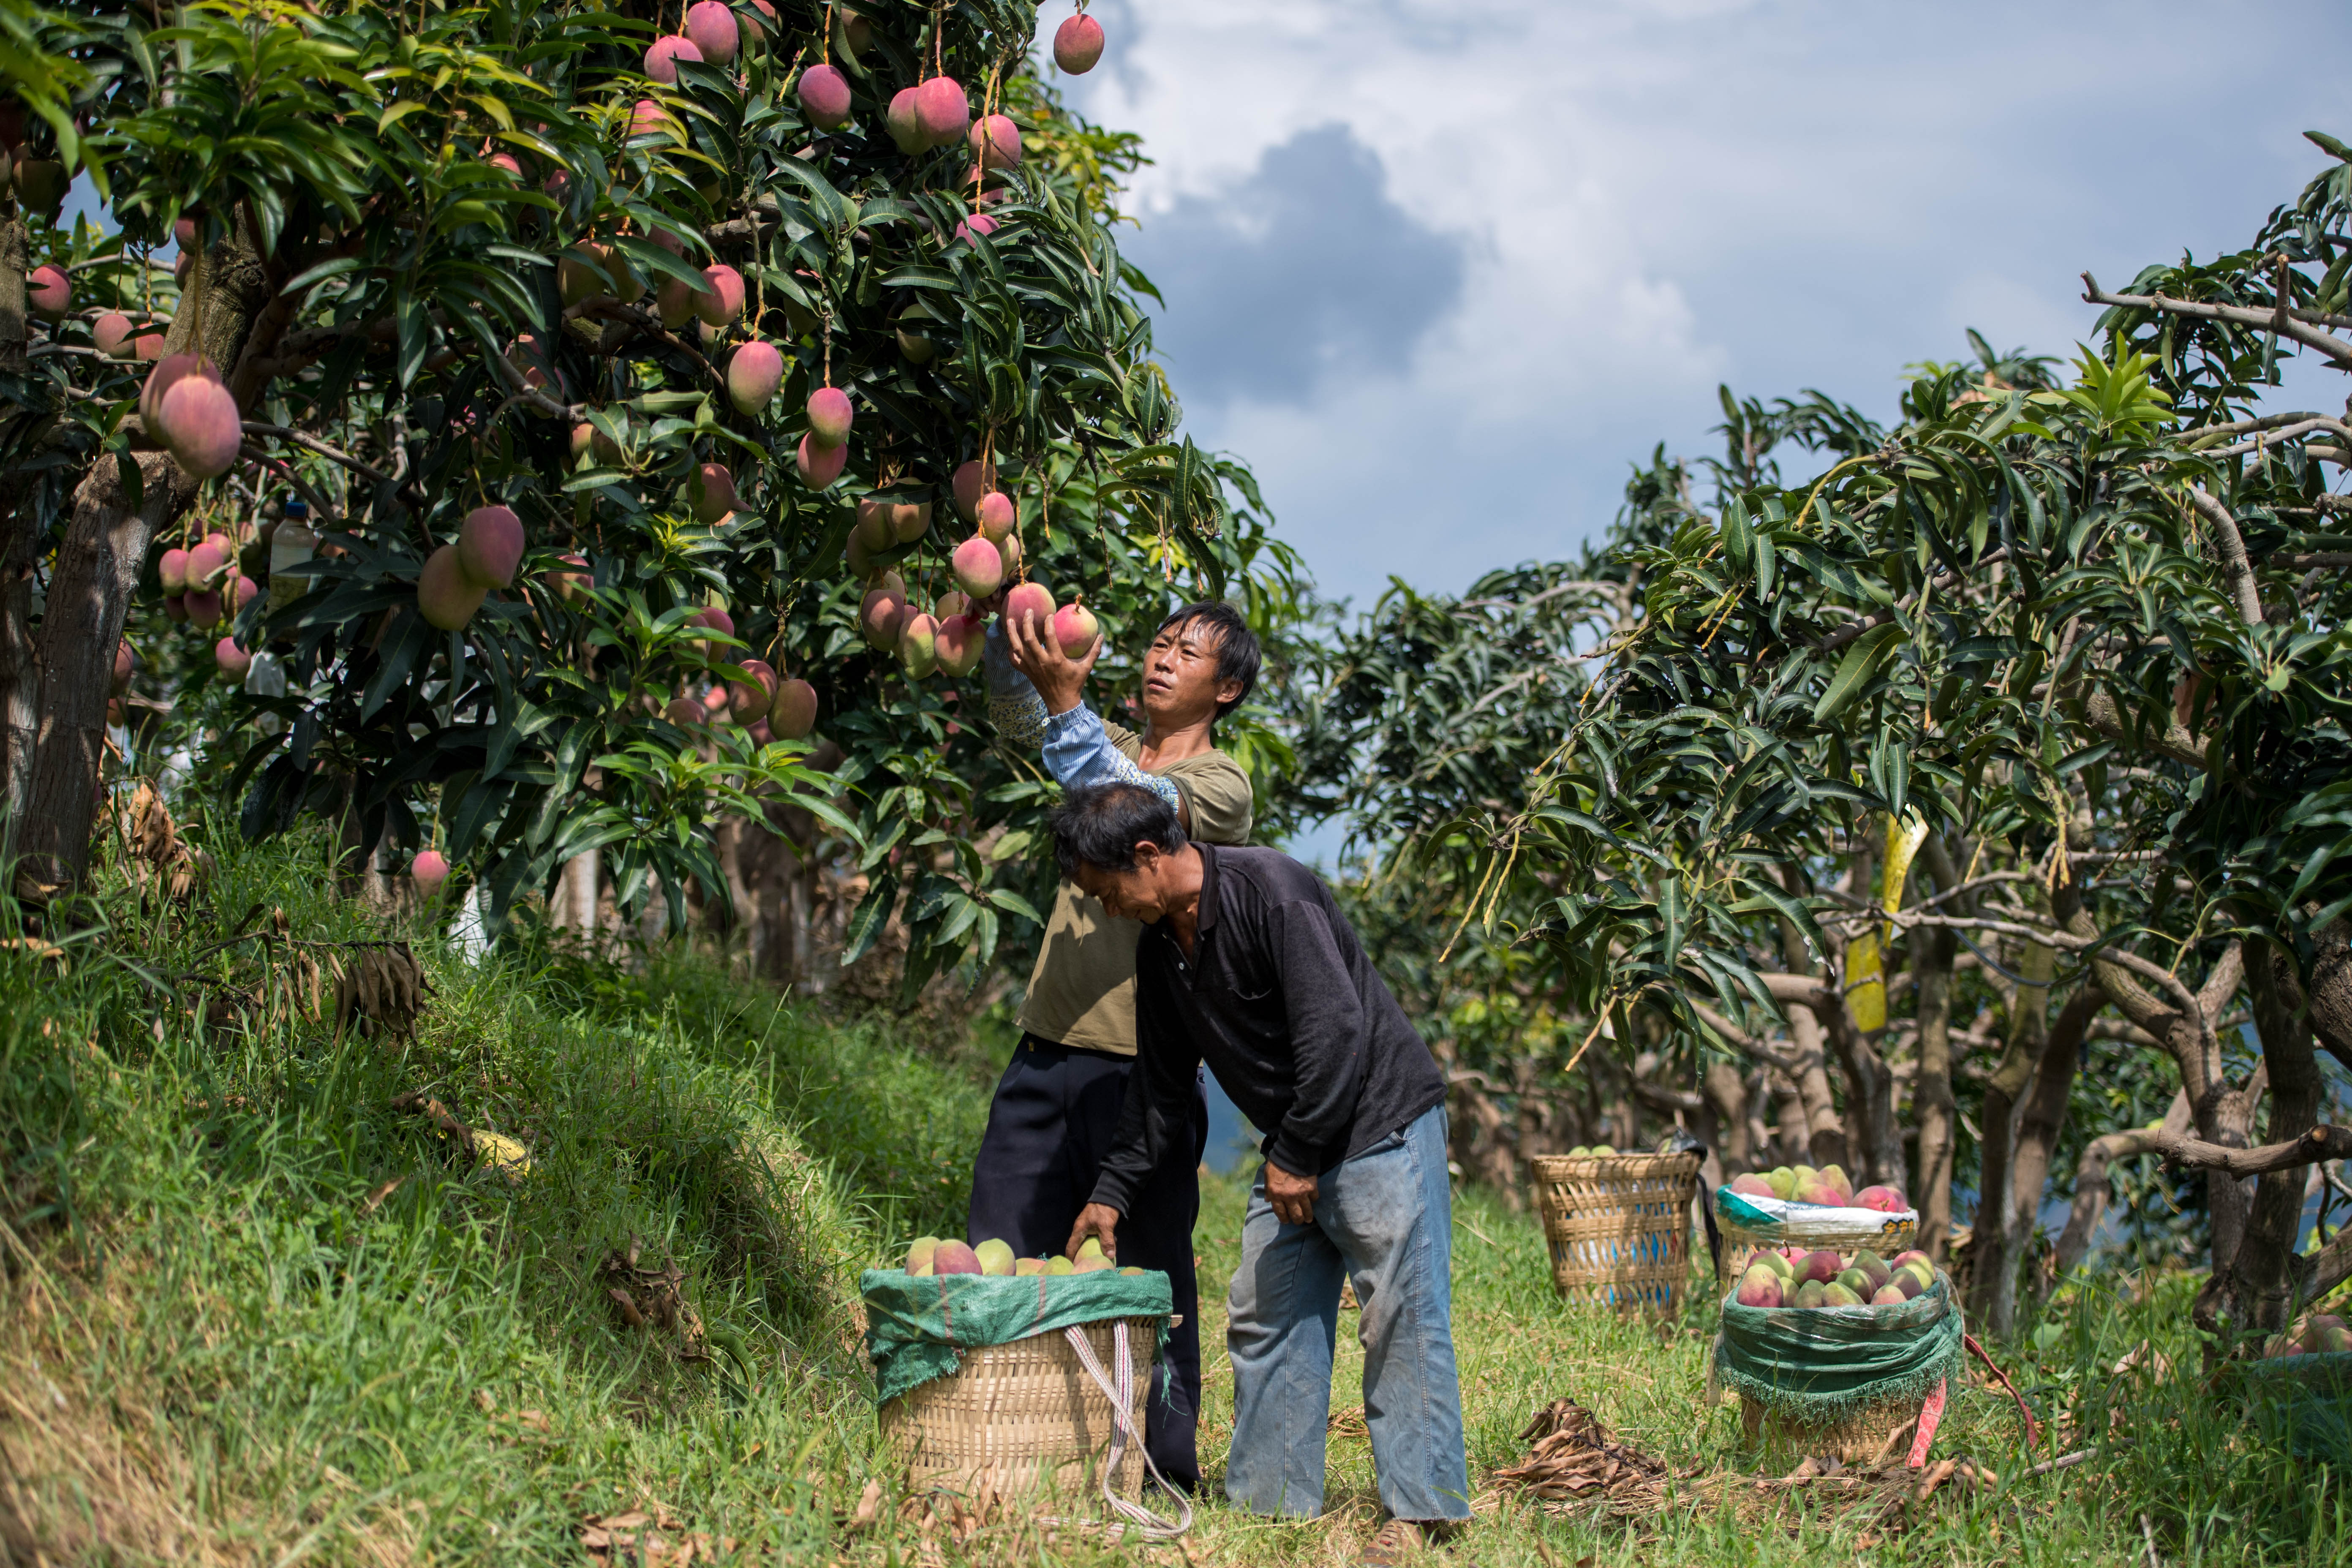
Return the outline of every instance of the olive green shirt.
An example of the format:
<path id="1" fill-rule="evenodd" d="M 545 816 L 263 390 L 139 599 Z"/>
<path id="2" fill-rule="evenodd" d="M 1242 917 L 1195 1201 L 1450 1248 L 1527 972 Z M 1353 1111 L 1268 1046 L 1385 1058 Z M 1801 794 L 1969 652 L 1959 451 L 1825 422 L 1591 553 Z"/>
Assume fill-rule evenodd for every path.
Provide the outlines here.
<path id="1" fill-rule="evenodd" d="M 1098 901 L 1065 880 L 1059 889 L 1017 1022 L 1022 1031 L 1066 1045 L 1128 1056 L 1136 1051 L 1135 985 L 1136 956 L 1142 926 L 1133 920 L 1109 916 Z M 1148 770 L 1174 782 L 1187 806 L 1190 837 L 1222 845 L 1243 845 L 1252 826 L 1254 802 L 1248 776 L 1232 758 L 1214 749 Z M 1131 762 L 1140 756 L 1140 736 L 1106 721 L 1104 731 L 1114 746 Z"/>

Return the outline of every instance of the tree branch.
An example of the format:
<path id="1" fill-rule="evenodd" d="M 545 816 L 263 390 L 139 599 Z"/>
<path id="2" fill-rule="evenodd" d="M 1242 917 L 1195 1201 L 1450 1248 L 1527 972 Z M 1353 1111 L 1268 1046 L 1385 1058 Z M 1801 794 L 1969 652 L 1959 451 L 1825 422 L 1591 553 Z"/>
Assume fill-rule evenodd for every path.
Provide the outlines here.
<path id="1" fill-rule="evenodd" d="M 2291 312 L 2283 322 L 2274 311 L 2169 299 L 2162 295 L 2116 295 L 2105 292 L 2087 271 L 2081 275 L 2086 286 L 2085 301 L 2105 306 L 2147 310 L 2198 319 L 2224 321 L 2284 336 L 2325 353 L 2340 367 L 2352 371 L 2352 345 L 2301 321 Z"/>
<path id="2" fill-rule="evenodd" d="M 2227 423 L 2199 426 L 2187 433 L 2191 449 L 2200 449 L 2202 442 L 2262 432 L 2275 432 L 2288 426 L 2309 421 L 2329 422 L 2329 416 L 2308 411 L 2296 411 L 2252 417 Z M 2352 325 L 2352 321 L 2339 324 Z"/>
<path id="3" fill-rule="evenodd" d="M 2196 448 L 2201 457 L 2221 458 L 2250 455 L 2275 448 L 2279 443 L 2318 431 L 2324 431 L 2352 440 L 2352 427 L 2338 420 L 2322 416 L 2314 416 L 2259 433 L 2252 439 L 2219 448 Z"/>
<path id="4" fill-rule="evenodd" d="M 2123 1130 L 2091 1140 L 2078 1161 L 2075 1191 L 2068 1220 L 2054 1247 L 2058 1273 L 2063 1279 L 2086 1256 L 2093 1237 L 2105 1215 L 2111 1194 L 2108 1172 L 2114 1162 L 2154 1152 L 2167 1137 L 2179 1139 L 2189 1125 L 2190 1116 L 2187 1093 L 2178 1091 L 2162 1123 L 2156 1127 Z"/>
<path id="5" fill-rule="evenodd" d="M 2194 485 L 2186 491 L 2191 505 L 2214 526 L 2224 571 L 2243 624 L 2260 626 L 2264 619 L 2253 572 L 2236 520 L 2220 501 Z"/>
<path id="6" fill-rule="evenodd" d="M 1751 1035 L 1727 1017 L 1696 1000 L 1686 998 L 1694 1013 L 1711 1029 L 1743 1053 L 1794 1077 L 1799 1068 L 1793 1056 L 1769 1042 Z"/>
<path id="7" fill-rule="evenodd" d="M 388 477 L 366 463 L 319 439 L 298 430 L 257 421 L 247 420 L 242 423 L 242 429 L 249 435 L 266 435 L 287 440 L 352 469 L 379 484 L 392 483 Z"/>
<path id="8" fill-rule="evenodd" d="M 2160 1137 L 2149 1147 L 2163 1154 L 2168 1166 L 2218 1169 L 2233 1177 L 2250 1176 L 2352 1156 L 2352 1129 L 2322 1124 L 2289 1142 L 2241 1150 L 2206 1142 L 2184 1136 Z"/>
<path id="9" fill-rule="evenodd" d="M 2196 737 L 2175 720 L 2168 721 L 2161 735 L 2137 733 L 2126 721 L 2111 693 L 2095 688 L 2081 698 L 2084 725 L 2109 738 L 2154 752 L 2202 771 L 2206 765 L 2206 756 Z"/>

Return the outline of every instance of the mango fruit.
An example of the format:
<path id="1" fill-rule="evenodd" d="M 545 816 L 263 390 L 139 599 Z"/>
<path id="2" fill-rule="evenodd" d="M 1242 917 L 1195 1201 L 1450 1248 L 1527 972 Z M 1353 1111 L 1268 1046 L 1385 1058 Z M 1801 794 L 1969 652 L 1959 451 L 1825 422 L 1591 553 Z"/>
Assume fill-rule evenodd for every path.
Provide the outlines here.
<path id="1" fill-rule="evenodd" d="M 1806 1254 L 1792 1268 L 1792 1277 L 1801 1283 L 1811 1281 L 1826 1283 L 1834 1279 L 1843 1267 L 1835 1251 L 1820 1249 Z"/>
<path id="2" fill-rule="evenodd" d="M 1011 1246 L 1000 1238 L 990 1238 L 983 1241 L 973 1250 L 983 1274 L 997 1277 L 1009 1277 L 1013 1275 L 1016 1258 Z"/>
<path id="3" fill-rule="evenodd" d="M 940 1243 L 939 1237 L 928 1236 L 917 1237 L 909 1247 L 904 1266 L 905 1271 L 911 1275 L 928 1275 L 931 1273 L 933 1255 Z"/>
<path id="4" fill-rule="evenodd" d="M 1783 1304 L 1783 1281 L 1781 1276 L 1765 1265 L 1758 1264 L 1748 1268 L 1740 1277 L 1735 1298 L 1739 1305 L 1759 1308 L 1777 1308 Z"/>
<path id="5" fill-rule="evenodd" d="M 1853 1264 L 1853 1268 L 1863 1271 L 1870 1278 L 1872 1293 L 1886 1285 L 1892 1273 L 1891 1267 L 1870 1250 L 1865 1248 L 1856 1252 Z"/>
<path id="6" fill-rule="evenodd" d="M 932 1271 L 938 1275 L 961 1274 L 979 1275 L 984 1272 L 981 1262 L 972 1247 L 959 1240 L 943 1240 L 937 1245 L 931 1258 Z"/>
<path id="7" fill-rule="evenodd" d="M 1784 1165 L 1775 1168 L 1768 1173 L 1766 1179 L 1773 1195 L 1784 1201 L 1790 1200 L 1794 1194 L 1796 1178 L 1793 1167 Z"/>

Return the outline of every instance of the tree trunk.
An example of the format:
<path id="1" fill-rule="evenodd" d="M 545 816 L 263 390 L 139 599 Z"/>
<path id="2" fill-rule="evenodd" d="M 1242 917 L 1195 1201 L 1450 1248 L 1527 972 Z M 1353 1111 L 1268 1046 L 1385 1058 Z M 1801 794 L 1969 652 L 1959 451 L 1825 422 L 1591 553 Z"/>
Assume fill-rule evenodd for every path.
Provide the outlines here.
<path id="1" fill-rule="evenodd" d="M 37 713 L 37 744 L 24 800 L 22 847 L 26 868 L 37 882 L 60 889 L 79 886 L 88 868 L 92 824 L 100 799 L 106 710 L 113 659 L 150 540 L 193 499 L 197 487 L 168 457 L 146 452 L 136 458 L 143 487 L 142 504 L 134 511 L 121 489 L 117 463 L 101 458 L 76 491 L 73 519 L 58 555 L 40 628 L 37 657 L 42 677 Z"/>
<path id="2" fill-rule="evenodd" d="M 1831 963 L 1832 982 L 1815 1009 L 1838 1058 L 1848 1086 L 1846 1114 L 1847 1144 L 1852 1159 L 1849 1174 L 1856 1186 L 1871 1184 L 1899 1184 L 1906 1179 L 1906 1160 L 1895 1100 L 1895 1078 L 1879 1048 L 1885 1027 L 1864 1032 L 1856 1021 L 1848 1002 L 1843 952 Z M 1866 835 L 1856 846 L 1847 871 L 1847 891 L 1862 903 L 1875 904 L 1878 899 L 1876 848 Z M 1890 1013 L 1895 992 L 1888 978 L 1888 953 L 1882 937 L 1879 956 L 1879 988 Z"/>
<path id="3" fill-rule="evenodd" d="M 32 625 L 33 586 L 41 532 L 23 512 L 23 499 L 0 523 L 6 542 L 0 549 L 0 799 L 5 801 L 5 833 L 10 846 L 18 838 L 36 743 L 40 673 Z M 13 849 L 0 845 L 0 866 L 13 860 Z"/>
<path id="4" fill-rule="evenodd" d="M 2027 983 L 2016 985 L 2009 994 L 2007 1039 L 2001 1058 L 1986 1083 L 1980 1111 L 1979 1191 L 1971 1239 L 1968 1311 L 1997 1333 L 1993 1324 L 2013 1310 L 2016 1265 L 2008 1217 L 2014 1206 L 2017 1107 L 2042 1058 L 2048 1036 L 2047 1004 L 2054 963 L 2054 951 L 2039 943 L 2027 943 L 2018 963 Z"/>
<path id="5" fill-rule="evenodd" d="M 1832 1163 L 1845 1165 L 1850 1158 L 1844 1122 L 1839 1116 L 1827 1070 L 1827 1054 L 1821 1022 L 1808 1007 L 1788 1005 L 1776 991 L 1776 999 L 1782 1000 L 1789 1024 L 1790 1054 L 1795 1067 L 1790 1076 L 1803 1110 L 1807 1132 L 1801 1162 L 1819 1167 Z M 1814 959 L 1803 936 L 1791 922 L 1783 917 L 1777 921 L 1783 962 L 1792 975 L 1819 985 Z M 1803 897 L 1807 890 L 1796 867 L 1783 866 L 1782 880 L 1795 896 Z"/>
<path id="6" fill-rule="evenodd" d="M 1777 1110 L 1774 1134 L 1777 1163 L 1787 1164 L 1808 1162 L 1811 1156 L 1810 1125 L 1803 1100 L 1794 1082 L 1784 1074 L 1770 1072 L 1768 1084 Z"/>
<path id="7" fill-rule="evenodd" d="M 2078 988 L 2050 1029 L 2033 1084 L 2019 1115 L 2011 1181 L 2013 1199 L 2007 1215 L 2008 1255 L 2021 1265 L 2036 1234 L 2054 1149 L 2064 1129 L 2088 1025 L 2108 1003 L 2105 994 L 2092 979 Z M 2004 1310 L 2002 1332 L 2013 1317 L 2013 1298 Z M 2011 1268 L 2011 1289 L 2020 1270 Z"/>
<path id="8" fill-rule="evenodd" d="M 25 374 L 28 365 L 29 324 L 27 319 L 28 303 L 26 279 L 31 261 L 28 229 L 21 215 L 13 211 L 0 225 L 0 374 Z"/>
<path id="9" fill-rule="evenodd" d="M 1714 1149 L 1726 1180 L 1754 1169 L 1748 1122 L 1748 1086 L 1738 1068 L 1726 1060 L 1709 1063 L 1702 1078 L 1702 1091 L 1714 1111 L 1715 1130 Z"/>
<path id="10" fill-rule="evenodd" d="M 24 800 L 24 868 L 38 881 L 57 889 L 79 886 L 88 868 L 92 825 L 100 797 L 105 717 L 113 658 L 151 541 L 194 501 L 200 487 L 166 456 L 148 451 L 136 457 L 142 491 L 135 509 L 121 487 L 120 464 L 102 455 L 76 488 L 68 528 L 59 547 L 43 616 L 37 653 L 41 679 L 36 715 L 36 748 Z M 164 344 L 167 354 L 198 349 L 216 365 L 237 367 L 226 378 L 241 408 L 249 406 L 259 389 L 244 356 L 257 319 L 266 312 L 280 331 L 296 301 L 273 299 L 268 275 L 255 251 L 239 236 L 199 255 Z"/>
<path id="11" fill-rule="evenodd" d="M 10 474 L 4 504 L 0 504 L 0 800 L 5 800 L 5 832 L 12 844 L 19 828 L 34 736 L 34 708 L 39 677 L 31 641 L 31 581 L 39 531 L 25 506 L 36 486 L 29 475 Z M 28 325 L 26 276 L 30 261 L 28 231 L 21 216 L 12 212 L 0 225 L 0 374 L 21 375 L 27 372 Z M 0 866 L 14 858 L 0 846 Z"/>
<path id="12" fill-rule="evenodd" d="M 561 875 L 552 922 L 558 928 L 574 931 L 592 944 L 599 931 L 598 855 L 593 849 L 575 855 L 566 861 Z"/>
<path id="13" fill-rule="evenodd" d="M 1918 1062 L 1912 1097 L 1917 1132 L 1916 1173 L 1909 1191 L 1921 1216 L 1916 1247 L 1939 1264 L 1947 1258 L 1951 1231 L 1951 1184 L 1956 1110 L 1951 1089 L 1950 1020 L 1952 965 L 1958 945 L 1949 931 L 1931 927 L 1913 934 L 1911 966 L 1916 976 Z"/>
<path id="14" fill-rule="evenodd" d="M 1836 1161 L 1858 1186 L 1874 1183 L 1899 1183 L 1906 1178 L 1901 1131 L 1895 1114 L 1893 1073 L 1868 1037 L 1855 1025 L 1843 997 L 1834 986 L 1822 991 L 1812 1007 L 1817 1020 L 1836 1051 L 1848 1087 L 1845 1147 L 1851 1158 Z"/>
<path id="15" fill-rule="evenodd" d="M 1827 1052 L 1819 1021 L 1809 1009 L 1799 1007 L 1789 1010 L 1790 1053 L 1796 1063 L 1795 1085 L 1806 1117 L 1808 1162 L 1817 1167 L 1848 1162 L 1848 1143 L 1827 1070 Z"/>
<path id="16" fill-rule="evenodd" d="M 2310 1006 L 2310 1023 L 2321 1044 L 2348 1069 L 2352 1071 L 2352 945 L 2347 945 L 2347 938 L 2352 936 L 2352 925 L 2340 917 L 2314 931 L 2316 952 L 2305 977 L 2305 990 Z"/>
<path id="17" fill-rule="evenodd" d="M 2070 1217 L 2055 1246 L 2055 1260 L 2058 1275 L 2063 1279 L 2082 1262 L 2112 1195 L 2108 1171 L 2115 1161 L 2149 1152 L 2165 1138 L 2178 1136 L 2190 1126 L 2190 1113 L 2186 1092 L 2177 1093 L 2166 1118 L 2157 1128 L 2126 1130 L 2091 1140 L 2078 1163 L 2074 1200 Z"/>
<path id="18" fill-rule="evenodd" d="M 2195 993 L 2193 1009 L 2166 990 L 2160 997 L 2132 971 L 2101 949 L 2090 959 L 2102 988 L 2129 1020 L 2162 1041 L 2179 1068 L 2200 1139 L 2235 1149 L 2249 1146 L 2252 1108 L 2243 1089 L 2228 1082 L 2216 1026 L 2244 977 L 2242 946 L 2234 942 L 2219 956 L 2204 985 Z M 2207 1171 L 2207 1194 L 2212 1239 L 2211 1266 L 2217 1274 L 2234 1258 L 2244 1232 L 2250 1201 L 2234 1179 L 2217 1170 Z M 2099 931 L 2081 904 L 2078 888 L 2070 883 L 2059 887 L 2053 910 L 2073 935 L 2095 938 Z"/>
<path id="19" fill-rule="evenodd" d="M 2225 1265 L 2219 1262 L 2198 1299 L 2194 1318 L 2201 1328 L 2275 1332 L 2284 1328 L 2293 1310 L 2292 1269 L 2298 1246 L 2305 1173 L 2301 1167 L 2290 1167 L 2259 1176 L 2241 1241 Z M 2271 1110 L 2264 1142 L 2275 1143 L 2295 1140 L 2315 1124 L 2324 1091 L 2299 977 L 2289 954 L 2267 946 L 2254 952 L 2246 966 L 2256 1028 L 2262 1041 Z"/>

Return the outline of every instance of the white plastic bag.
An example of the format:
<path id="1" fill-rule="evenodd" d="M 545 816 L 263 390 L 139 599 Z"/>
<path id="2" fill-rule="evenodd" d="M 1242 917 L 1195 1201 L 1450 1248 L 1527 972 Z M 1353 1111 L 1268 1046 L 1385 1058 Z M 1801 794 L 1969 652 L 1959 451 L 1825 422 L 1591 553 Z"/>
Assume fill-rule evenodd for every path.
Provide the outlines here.
<path id="1" fill-rule="evenodd" d="M 1732 1191 L 1727 1184 L 1714 1191 L 1714 1210 L 1726 1242 L 1785 1247 L 1794 1246 L 1847 1251 L 1867 1247 L 1886 1258 L 1910 1247 L 1917 1232 L 1917 1215 L 1914 1208 L 1894 1213 L 1864 1208 L 1812 1205 Z"/>

